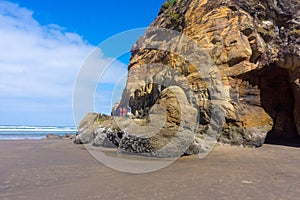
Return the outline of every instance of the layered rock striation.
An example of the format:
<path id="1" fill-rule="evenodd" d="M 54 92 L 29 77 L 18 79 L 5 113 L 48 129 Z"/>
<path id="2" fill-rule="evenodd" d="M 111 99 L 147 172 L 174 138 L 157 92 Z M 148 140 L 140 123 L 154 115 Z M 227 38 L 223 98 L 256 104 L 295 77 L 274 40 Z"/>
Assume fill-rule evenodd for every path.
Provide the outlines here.
<path id="1" fill-rule="evenodd" d="M 284 139 L 299 137 L 300 132 L 300 4 L 298 0 L 169 0 L 162 7 L 158 16 L 143 35 L 132 48 L 132 54 L 129 66 L 128 80 L 121 101 L 113 110 L 113 115 L 118 116 L 120 108 L 130 107 L 133 118 L 130 122 L 136 124 L 130 128 L 125 122 L 120 127 L 125 126 L 127 132 L 119 147 L 125 151 L 136 152 L 126 145 L 126 140 L 138 140 L 145 137 L 148 150 L 162 156 L 196 153 L 202 152 L 210 148 L 215 141 L 234 145 L 255 146 L 261 146 L 264 142 L 267 134 Z M 157 130 L 155 135 L 146 135 L 147 129 L 139 128 L 137 120 L 149 120 L 157 123 L 148 129 Z M 159 119 L 164 119 L 164 124 L 159 124 Z M 168 147 L 169 142 L 173 144 Z M 161 151 L 164 147 L 168 148 Z"/>
<path id="2" fill-rule="evenodd" d="M 162 8 L 159 15 L 150 27 L 172 29 L 180 32 L 197 42 L 210 56 L 219 70 L 223 83 L 223 87 L 229 91 L 230 97 L 223 102 L 229 102 L 232 106 L 226 106 L 226 119 L 220 140 L 227 143 L 252 145 L 259 145 L 263 142 L 267 132 L 272 130 L 272 134 L 286 138 L 290 138 L 300 134 L 299 119 L 299 85 L 300 67 L 299 10 L 300 4 L 298 0 L 279 1 L 267 0 L 253 0 L 247 1 L 239 0 L 217 1 L 189 0 L 176 0 L 165 4 Z M 172 77 L 168 77 L 167 73 L 162 73 L 163 69 L 149 73 L 149 83 L 143 85 L 136 80 L 139 75 L 134 71 L 142 71 L 143 65 L 151 63 L 159 63 L 174 69 L 189 80 L 189 84 L 195 87 L 193 92 L 203 98 L 198 98 L 197 106 L 199 106 L 201 115 L 199 121 L 202 126 L 209 121 L 210 114 L 209 107 L 204 101 L 211 101 L 209 92 L 201 79 L 201 70 L 195 73 L 191 62 L 186 62 L 185 57 L 181 57 L 159 49 L 149 49 L 143 44 L 155 43 L 157 39 L 151 35 L 151 28 L 136 44 L 143 43 L 132 48 L 132 59 L 129 65 L 128 83 L 120 105 L 124 107 L 128 101 L 133 110 L 135 115 L 143 117 L 155 102 L 159 94 L 158 86 L 152 83 L 155 76 L 172 81 Z M 191 75 L 200 77 L 192 80 Z M 161 41 L 162 47 L 167 41 Z"/>

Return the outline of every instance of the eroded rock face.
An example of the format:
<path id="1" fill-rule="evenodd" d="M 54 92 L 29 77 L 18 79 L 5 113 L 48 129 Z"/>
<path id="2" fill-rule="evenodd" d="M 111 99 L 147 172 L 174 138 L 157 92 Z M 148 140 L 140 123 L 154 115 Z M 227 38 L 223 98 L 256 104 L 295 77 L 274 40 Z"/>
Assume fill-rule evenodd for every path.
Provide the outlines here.
<path id="1" fill-rule="evenodd" d="M 224 110 L 225 119 L 219 141 L 236 145 L 259 146 L 263 144 L 266 136 L 269 131 L 274 135 L 284 138 L 291 138 L 300 133 L 299 116 L 299 94 L 300 50 L 299 44 L 300 4 L 298 0 L 226 0 L 178 0 L 171 4 L 163 6 L 158 16 L 150 27 L 155 28 L 165 28 L 175 30 L 192 39 L 208 54 L 219 71 L 224 92 L 229 95 L 223 95 L 221 106 Z M 212 117 L 211 108 L 217 104 L 212 101 L 210 89 L 206 79 L 215 77 L 206 77 L 196 68 L 197 60 L 188 58 L 192 51 L 186 44 L 176 41 L 177 50 L 187 47 L 184 55 L 174 53 L 176 48 L 165 49 L 172 36 L 159 35 L 149 28 L 132 49 L 132 55 L 129 67 L 128 81 L 119 107 L 131 106 L 134 117 L 141 118 L 147 117 L 153 105 L 157 103 L 165 88 L 174 85 L 179 85 L 185 92 L 186 97 L 191 105 L 199 111 L 198 123 L 201 128 L 199 133 L 195 133 L 195 141 L 200 140 L 211 121 Z M 156 48 L 149 48 L 149 44 L 156 44 Z M 162 65 L 159 67 L 153 67 L 154 63 Z M 217 92 L 222 86 L 216 86 Z M 181 84 L 184 78 L 185 84 Z"/>
<path id="2" fill-rule="evenodd" d="M 103 114 L 93 113 L 88 113 L 85 117 L 80 123 L 77 128 L 79 130 L 78 131 L 75 138 L 74 143 L 81 144 L 85 144 L 93 142 L 94 139 L 96 135 L 98 135 L 99 132 L 97 128 L 99 128 L 100 124 L 101 124 L 102 127 L 108 125 L 109 125 L 112 120 L 112 118 Z"/>
<path id="3" fill-rule="evenodd" d="M 216 141 L 237 145 L 253 146 L 257 147 L 263 144 L 268 133 L 281 138 L 293 138 L 300 135 L 300 41 L 299 37 L 300 17 L 300 4 L 298 0 L 175 0 L 164 4 L 157 17 L 146 32 L 136 43 L 132 48 L 132 54 L 129 66 L 128 81 L 121 100 L 113 109 L 113 115 L 119 116 L 119 108 L 130 107 L 134 119 L 126 120 L 117 120 L 116 125 L 120 130 L 108 126 L 95 135 L 95 122 L 88 126 L 83 125 L 77 140 L 83 143 L 95 141 L 101 145 L 108 138 L 122 151 L 137 153 L 161 157 L 172 157 L 184 154 L 203 153 L 209 151 Z M 106 134 L 108 129 L 113 130 L 110 134 Z M 94 135 L 90 134 L 92 125 Z M 184 101 L 184 107 L 179 103 Z"/>

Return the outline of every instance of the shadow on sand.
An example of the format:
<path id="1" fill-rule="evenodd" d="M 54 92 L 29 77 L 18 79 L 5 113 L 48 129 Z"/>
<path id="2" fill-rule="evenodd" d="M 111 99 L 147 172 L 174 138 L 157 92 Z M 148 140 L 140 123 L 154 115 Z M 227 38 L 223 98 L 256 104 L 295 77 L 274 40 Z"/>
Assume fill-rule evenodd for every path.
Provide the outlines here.
<path id="1" fill-rule="evenodd" d="M 291 138 L 284 138 L 276 136 L 271 132 L 270 131 L 267 135 L 265 142 L 265 144 L 279 145 L 283 146 L 294 147 L 300 147 L 300 136 L 298 136 L 298 135 Z"/>

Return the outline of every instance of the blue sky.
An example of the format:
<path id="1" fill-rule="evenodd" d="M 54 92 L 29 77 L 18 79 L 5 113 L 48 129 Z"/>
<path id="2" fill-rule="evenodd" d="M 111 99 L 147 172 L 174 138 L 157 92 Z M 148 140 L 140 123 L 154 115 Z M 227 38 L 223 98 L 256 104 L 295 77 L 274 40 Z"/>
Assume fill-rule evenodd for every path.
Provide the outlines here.
<path id="1" fill-rule="evenodd" d="M 20 0 L 4 1 L 0 0 L 0 94 L 0 125 L 74 125 L 72 106 L 72 95 L 74 87 L 74 83 L 82 65 L 98 44 L 121 32 L 136 28 L 147 27 L 156 17 L 160 7 L 164 0 L 146 1 L 98 1 L 94 0 L 76 1 L 69 1 L 45 0 L 41 1 L 31 0 Z M 121 57 L 110 65 L 109 69 L 102 79 L 102 85 L 95 92 L 96 100 L 95 111 L 108 113 L 110 109 L 112 90 L 121 77 L 126 76 L 129 53 Z M 100 52 L 93 62 L 104 66 L 111 62 L 113 58 L 109 57 L 104 50 L 95 48 Z M 137 39 L 140 34 L 133 34 L 132 37 Z M 113 46 L 108 51 L 118 47 Z"/>

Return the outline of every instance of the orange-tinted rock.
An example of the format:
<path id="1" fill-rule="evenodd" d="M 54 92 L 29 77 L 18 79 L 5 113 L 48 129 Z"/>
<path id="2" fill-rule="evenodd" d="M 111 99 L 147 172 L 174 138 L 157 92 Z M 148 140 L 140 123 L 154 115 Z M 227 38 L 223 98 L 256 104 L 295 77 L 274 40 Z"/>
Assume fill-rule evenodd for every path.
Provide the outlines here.
<path id="1" fill-rule="evenodd" d="M 149 111 L 159 98 L 164 84 L 168 86 L 177 85 L 185 80 L 184 86 L 188 85 L 191 89 L 183 88 L 190 103 L 199 110 L 199 126 L 206 130 L 212 118 L 212 107 L 220 104 L 225 114 L 225 121 L 219 141 L 239 145 L 258 146 L 262 145 L 268 132 L 282 138 L 293 138 L 300 133 L 300 84 L 299 80 L 300 68 L 299 26 L 300 22 L 299 10 L 300 4 L 298 0 L 210 0 L 177 0 L 176 3 L 162 9 L 159 15 L 151 25 L 151 27 L 172 29 L 181 33 L 190 38 L 208 54 L 219 71 L 223 86 L 215 85 L 216 91 L 227 93 L 221 101 L 215 102 L 211 99 L 211 87 L 206 83 L 208 77 L 204 77 L 195 65 L 200 60 L 188 60 L 190 53 L 183 57 L 171 51 L 163 50 L 167 44 L 167 40 L 154 33 L 150 29 L 146 32 L 132 49 L 132 55 L 129 69 L 128 82 L 119 106 L 131 106 L 135 117 L 147 117 Z M 186 53 L 191 51 L 190 47 L 186 46 L 179 39 L 173 49 L 186 49 Z M 147 48 L 147 44 L 161 44 L 157 49 Z M 196 97 L 194 102 L 190 95 L 188 91 L 192 91 Z M 161 64 L 160 67 L 150 68 L 152 63 Z M 164 65 L 176 71 L 176 73 L 170 73 Z M 195 138 L 202 138 L 196 134 L 206 134 L 201 131 L 201 133 L 195 133 Z M 213 75 L 212 81 L 218 80 Z M 205 63 L 205 59 L 200 61 Z M 149 67 L 145 67 L 148 63 Z"/>

